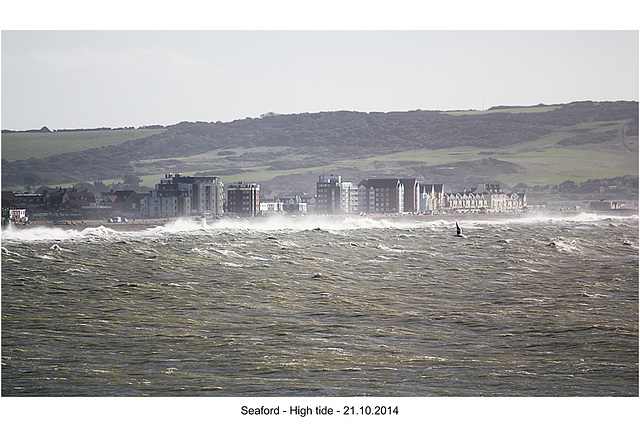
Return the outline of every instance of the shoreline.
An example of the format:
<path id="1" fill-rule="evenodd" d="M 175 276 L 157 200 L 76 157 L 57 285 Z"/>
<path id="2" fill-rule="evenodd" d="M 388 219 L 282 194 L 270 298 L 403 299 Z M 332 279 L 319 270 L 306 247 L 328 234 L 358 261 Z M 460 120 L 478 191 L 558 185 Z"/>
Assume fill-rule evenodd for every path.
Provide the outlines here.
<path id="1" fill-rule="evenodd" d="M 23 229 L 40 227 L 49 228 L 59 228 L 65 230 L 83 230 L 89 228 L 97 228 L 101 226 L 118 231 L 140 231 L 165 225 L 176 220 L 174 219 L 171 220 L 163 221 L 135 221 L 124 223 L 109 223 L 104 221 L 94 220 L 75 221 L 64 224 L 57 224 L 52 221 L 32 221 L 26 224 L 12 224 L 10 225 L 16 229 Z M 4 225 L 2 229 L 7 228 Z"/>
<path id="2" fill-rule="evenodd" d="M 300 216 L 278 215 L 279 214 L 253 217 L 233 218 L 223 218 L 232 221 L 240 220 L 260 222 L 275 218 L 288 218 L 295 220 L 302 218 L 368 218 L 378 220 L 386 220 L 392 222 L 410 221 L 419 222 L 447 221 L 482 220 L 492 221 L 534 218 L 538 217 L 551 218 L 559 218 L 570 217 L 582 214 L 588 214 L 617 217 L 632 217 L 638 215 L 638 209 L 622 209 L 606 211 L 541 211 L 497 213 L 450 213 L 423 215 L 425 214 L 410 214 L 398 215 L 382 214 L 352 215 L 348 214 L 340 215 L 304 215 Z M 143 231 L 151 228 L 162 227 L 180 221 L 195 221 L 193 217 L 181 217 L 159 220 L 137 220 L 124 223 L 113 223 L 97 220 L 87 220 L 65 224 L 56 224 L 52 221 L 34 221 L 27 224 L 10 224 L 15 229 L 27 229 L 39 227 L 81 231 L 88 228 L 97 228 L 101 226 L 116 231 Z M 9 226 L 2 226 L 3 231 Z M 214 223 L 220 220 L 213 220 Z"/>

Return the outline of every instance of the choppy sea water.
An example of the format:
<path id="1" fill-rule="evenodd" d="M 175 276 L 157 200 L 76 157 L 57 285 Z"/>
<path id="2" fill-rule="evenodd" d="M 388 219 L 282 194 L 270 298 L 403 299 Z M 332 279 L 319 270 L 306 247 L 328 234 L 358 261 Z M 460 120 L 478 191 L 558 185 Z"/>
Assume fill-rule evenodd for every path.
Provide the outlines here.
<path id="1" fill-rule="evenodd" d="M 207 224 L 184 221 L 144 231 L 119 232 L 101 227 L 75 231 L 49 228 L 9 229 L 2 231 L 2 396 L 617 396 L 638 396 L 638 217 L 622 218 L 583 214 L 572 217 L 459 221 L 468 239 L 455 238 L 455 222 L 446 218 L 433 221 L 314 217 L 259 220 L 225 220 Z"/>

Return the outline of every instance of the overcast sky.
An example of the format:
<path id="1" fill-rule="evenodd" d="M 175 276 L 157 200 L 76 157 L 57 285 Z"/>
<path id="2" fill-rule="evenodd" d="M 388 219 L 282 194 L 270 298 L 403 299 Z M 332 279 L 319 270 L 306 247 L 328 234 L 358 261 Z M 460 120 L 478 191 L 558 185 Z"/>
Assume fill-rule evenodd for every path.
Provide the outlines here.
<path id="1" fill-rule="evenodd" d="M 528 105 L 560 103 L 583 100 L 638 100 L 638 31 L 181 31 L 6 31 L 2 32 L 2 129 L 121 127 L 160 124 L 167 125 L 185 121 L 231 121 L 270 112 L 293 113 L 344 110 L 364 111 L 449 110 L 484 109 L 498 105 Z"/>

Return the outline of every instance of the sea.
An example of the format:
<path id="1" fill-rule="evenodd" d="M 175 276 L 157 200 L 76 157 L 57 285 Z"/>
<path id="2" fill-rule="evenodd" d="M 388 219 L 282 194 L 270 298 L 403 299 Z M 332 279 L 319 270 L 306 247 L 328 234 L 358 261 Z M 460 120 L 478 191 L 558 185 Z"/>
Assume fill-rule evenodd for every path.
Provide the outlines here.
<path id="1" fill-rule="evenodd" d="M 395 397 L 500 397 L 638 396 L 638 280 L 639 266 L 638 217 L 583 213 L 567 215 L 479 216 L 455 219 L 447 217 L 277 217 L 199 222 L 185 219 L 138 231 L 119 231 L 101 226 L 75 230 L 52 227 L 3 228 L 1 248 L 2 312 L 1 396 L 86 396 L 335 397 L 358 396 Z M 455 237 L 457 220 L 467 238 Z"/>

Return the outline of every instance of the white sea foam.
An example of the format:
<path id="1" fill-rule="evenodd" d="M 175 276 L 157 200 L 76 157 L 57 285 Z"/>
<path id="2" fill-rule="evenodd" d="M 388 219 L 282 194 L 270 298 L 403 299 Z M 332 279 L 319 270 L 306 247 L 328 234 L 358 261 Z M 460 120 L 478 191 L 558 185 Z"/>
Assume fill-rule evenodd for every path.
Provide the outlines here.
<path id="1" fill-rule="evenodd" d="M 397 219 L 391 220 L 382 218 L 329 216 L 302 216 L 298 217 L 282 215 L 274 215 L 266 217 L 223 219 L 207 222 L 188 219 L 180 219 L 170 222 L 165 225 L 144 231 L 148 234 L 205 231 L 235 231 L 239 230 L 246 231 L 268 232 L 273 231 L 308 231 L 312 230 L 331 231 L 382 228 L 404 228 L 419 227 L 420 223 L 408 220 L 406 221 Z"/>
<path id="2" fill-rule="evenodd" d="M 2 230 L 2 240 L 37 241 L 50 241 L 67 240 L 82 236 L 80 232 L 76 230 L 65 230 L 55 227 L 30 227 L 18 228 L 11 225 Z"/>
<path id="3" fill-rule="evenodd" d="M 494 224 L 562 222 L 584 222 L 589 223 L 605 220 L 614 222 L 631 219 L 637 221 L 639 216 L 620 216 L 595 213 L 578 213 L 574 215 L 528 214 L 520 216 L 473 216 L 460 218 L 453 216 L 417 216 L 395 217 L 345 216 L 333 216 L 313 215 L 296 217 L 283 215 L 276 215 L 267 217 L 224 219 L 213 221 L 197 221 L 187 218 L 168 222 L 164 225 L 138 231 L 118 231 L 103 226 L 86 228 L 81 230 L 56 227 L 19 227 L 9 226 L 3 229 L 1 235 L 3 241 L 22 241 L 26 242 L 49 241 L 61 241 L 91 238 L 107 238 L 115 236 L 132 235 L 143 237 L 159 236 L 165 234 L 198 232 L 243 231 L 268 232 L 277 231 L 323 231 L 334 232 L 364 229 L 416 229 L 425 228 L 434 230 L 449 229 L 457 222 L 465 229 L 481 229 L 483 225 Z"/>
<path id="4" fill-rule="evenodd" d="M 312 216 L 297 217 L 279 216 L 268 216 L 270 217 L 245 219 L 225 219 L 210 223 L 206 227 L 212 229 L 239 229 L 261 231 L 266 231 L 289 230 L 294 231 L 315 230 L 317 229 L 331 231 L 350 230 L 366 228 L 387 228 L 401 226 L 400 224 L 384 219 L 375 219 L 367 217 Z"/>
<path id="5" fill-rule="evenodd" d="M 94 237 L 104 237 L 120 233 L 103 226 L 92 228 L 87 228 L 79 230 L 75 229 L 65 229 L 57 227 L 35 226 L 37 227 L 16 227 L 11 225 L 2 230 L 1 236 L 3 241 L 23 241 L 27 242 L 50 241 L 64 241 Z"/>
<path id="6" fill-rule="evenodd" d="M 516 217 L 506 217 L 502 218 L 498 215 L 492 217 L 486 221 L 482 220 L 469 219 L 469 221 L 493 223 L 531 223 L 554 222 L 569 222 L 573 223 L 578 222 L 593 222 L 605 220 L 613 220 L 611 221 L 632 219 L 639 220 L 637 215 L 630 216 L 618 215 L 608 215 L 605 213 L 579 212 L 581 213 L 569 214 L 530 213 L 529 213 Z"/>

